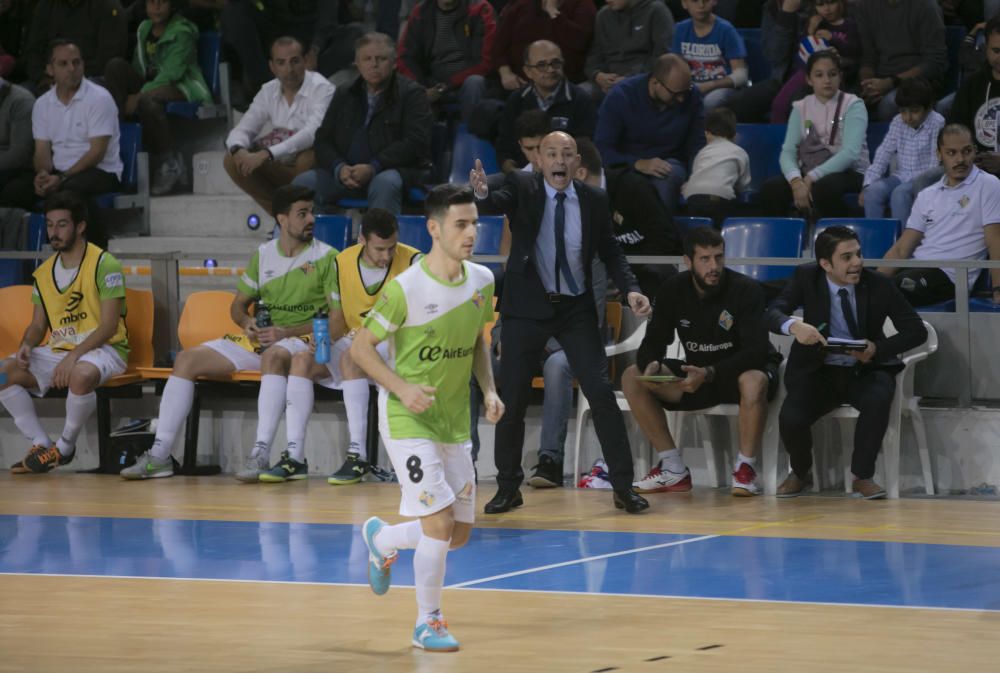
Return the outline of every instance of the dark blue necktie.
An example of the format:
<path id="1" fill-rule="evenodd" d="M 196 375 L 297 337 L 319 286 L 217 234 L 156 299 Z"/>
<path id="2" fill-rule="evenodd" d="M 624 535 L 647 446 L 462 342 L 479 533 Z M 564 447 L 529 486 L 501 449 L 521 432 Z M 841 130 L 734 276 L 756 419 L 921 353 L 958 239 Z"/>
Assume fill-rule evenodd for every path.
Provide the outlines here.
<path id="1" fill-rule="evenodd" d="M 560 293 L 560 274 L 565 276 L 570 293 L 574 295 L 578 294 L 579 290 L 572 273 L 567 258 L 565 244 L 565 211 L 564 202 L 567 195 L 563 192 L 557 192 L 556 197 L 556 204 L 554 220 L 554 230 L 556 249 L 556 262 L 555 275 L 556 291 Z"/>
<path id="2" fill-rule="evenodd" d="M 849 293 L 846 288 L 842 288 L 837 291 L 840 298 L 841 309 L 852 338 L 856 339 L 860 338 L 859 328 L 853 311 L 850 302 Z"/>

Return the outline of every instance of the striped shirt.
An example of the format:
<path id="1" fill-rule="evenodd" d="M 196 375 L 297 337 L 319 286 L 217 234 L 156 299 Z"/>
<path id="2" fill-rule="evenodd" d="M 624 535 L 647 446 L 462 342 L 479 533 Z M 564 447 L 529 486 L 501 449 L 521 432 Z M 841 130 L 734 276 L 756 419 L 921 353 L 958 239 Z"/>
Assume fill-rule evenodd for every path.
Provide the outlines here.
<path id="1" fill-rule="evenodd" d="M 890 174 L 905 182 L 938 165 L 936 150 L 937 135 L 946 122 L 940 114 L 932 110 L 922 124 L 916 130 L 904 122 L 899 114 L 892 119 L 889 130 L 865 174 L 863 185 L 865 187 L 886 176 L 895 158 L 895 167 Z"/>

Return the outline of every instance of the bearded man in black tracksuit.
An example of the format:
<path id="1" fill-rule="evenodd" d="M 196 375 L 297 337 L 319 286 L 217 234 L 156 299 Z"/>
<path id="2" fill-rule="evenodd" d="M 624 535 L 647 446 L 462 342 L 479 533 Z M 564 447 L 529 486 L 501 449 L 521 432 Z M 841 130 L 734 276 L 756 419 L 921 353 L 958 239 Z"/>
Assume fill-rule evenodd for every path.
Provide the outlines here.
<path id="1" fill-rule="evenodd" d="M 733 473 L 732 492 L 734 496 L 752 496 L 761 492 L 756 477 L 756 456 L 760 449 L 769 403 L 776 393 L 781 355 L 770 345 L 766 321 L 764 291 L 756 281 L 725 267 L 725 244 L 719 232 L 707 227 L 690 231 L 684 242 L 684 261 L 689 269 L 665 281 L 656 295 L 653 313 L 635 363 L 624 372 L 621 385 L 636 421 L 661 458 L 647 476 L 633 485 L 639 493 L 690 491 L 692 479 L 670 432 L 663 410 L 702 410 L 723 403 L 739 403 L 740 446 Z M 675 330 L 686 353 L 686 361 L 665 357 L 667 347 L 674 342 Z M 648 381 L 643 376 L 676 376 L 674 381 Z"/>

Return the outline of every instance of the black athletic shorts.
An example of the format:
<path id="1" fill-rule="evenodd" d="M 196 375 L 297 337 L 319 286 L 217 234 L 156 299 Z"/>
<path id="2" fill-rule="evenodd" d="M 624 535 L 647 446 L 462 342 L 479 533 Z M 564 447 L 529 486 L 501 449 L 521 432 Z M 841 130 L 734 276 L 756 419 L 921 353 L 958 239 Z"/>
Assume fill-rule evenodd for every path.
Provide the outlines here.
<path id="1" fill-rule="evenodd" d="M 712 383 L 703 383 L 694 394 L 684 393 L 676 403 L 657 398 L 665 409 L 681 411 L 694 411 L 728 403 L 738 404 L 740 400 L 740 394 L 738 384 L 738 378 L 725 378 L 717 376 Z M 772 402 L 778 391 L 780 358 L 769 357 L 768 362 L 762 370 L 768 379 L 767 400 Z M 686 362 L 675 359 L 667 359 L 662 362 L 675 374 L 682 377 L 687 375 L 681 368 Z"/>

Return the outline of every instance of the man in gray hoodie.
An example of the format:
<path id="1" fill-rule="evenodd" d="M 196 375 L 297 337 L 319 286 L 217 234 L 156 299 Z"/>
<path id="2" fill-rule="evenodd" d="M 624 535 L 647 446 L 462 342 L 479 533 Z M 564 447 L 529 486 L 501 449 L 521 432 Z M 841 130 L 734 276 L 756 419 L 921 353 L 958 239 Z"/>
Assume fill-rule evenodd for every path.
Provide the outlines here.
<path id="1" fill-rule="evenodd" d="M 594 36 L 585 65 L 586 82 L 579 85 L 590 94 L 596 104 L 600 103 L 606 93 L 619 81 L 629 76 L 650 71 L 657 58 L 668 51 L 673 39 L 674 19 L 663 0 L 607 0 L 606 4 L 596 15 Z"/>

